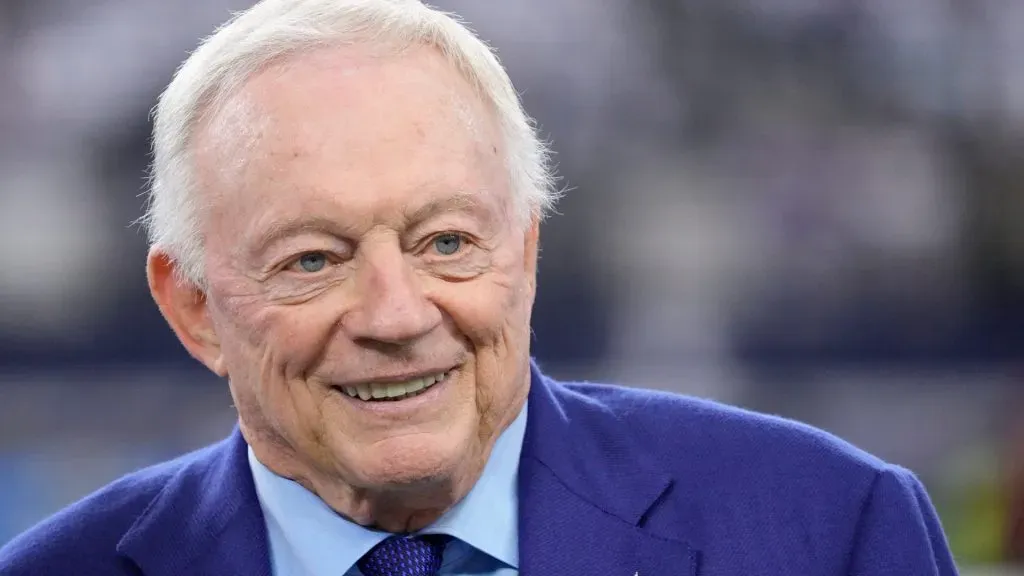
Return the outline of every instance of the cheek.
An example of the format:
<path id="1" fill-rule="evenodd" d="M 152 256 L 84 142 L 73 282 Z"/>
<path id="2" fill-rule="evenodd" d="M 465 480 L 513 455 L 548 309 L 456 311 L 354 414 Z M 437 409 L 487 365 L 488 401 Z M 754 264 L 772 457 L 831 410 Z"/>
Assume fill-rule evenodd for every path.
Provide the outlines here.
<path id="1" fill-rule="evenodd" d="M 432 296 L 432 300 L 447 314 L 452 318 L 458 330 L 478 347 L 492 345 L 502 338 L 505 332 L 521 322 L 520 310 L 523 293 L 506 282 L 485 281 L 481 279 L 474 281 L 440 286 Z"/>
<path id="2" fill-rule="evenodd" d="M 532 304 L 532 293 L 525 268 L 524 254 L 520 246 L 522 238 L 505 239 L 503 248 L 492 254 L 488 267 L 489 271 L 470 281 L 454 283 L 439 280 L 434 300 L 453 317 L 466 336 L 478 343 L 485 340 L 507 337 L 509 331 L 522 330 L 528 331 L 529 320 L 528 311 Z"/>
<path id="3" fill-rule="evenodd" d="M 241 357 L 237 359 L 250 366 L 263 365 L 268 361 L 276 366 L 269 367 L 275 371 L 282 371 L 290 378 L 305 370 L 320 357 L 322 349 L 329 339 L 334 322 L 325 306 L 310 302 L 299 305 L 280 306 L 241 302 L 237 301 L 219 309 L 219 323 L 227 336 L 221 338 L 225 344 L 234 347 L 233 354 Z"/>
<path id="4" fill-rule="evenodd" d="M 324 351 L 330 344 L 337 319 L 327 307 L 311 303 L 295 306 L 279 307 L 267 310 L 261 317 L 258 327 L 263 336 L 267 353 L 276 356 L 289 377 L 296 377 L 306 372 L 323 357 Z"/>

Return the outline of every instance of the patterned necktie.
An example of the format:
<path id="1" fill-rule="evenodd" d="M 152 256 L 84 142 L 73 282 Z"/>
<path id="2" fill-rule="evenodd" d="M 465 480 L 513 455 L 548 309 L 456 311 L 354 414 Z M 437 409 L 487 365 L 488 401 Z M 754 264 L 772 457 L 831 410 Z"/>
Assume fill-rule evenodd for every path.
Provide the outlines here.
<path id="1" fill-rule="evenodd" d="M 373 548 L 356 563 L 364 576 L 435 576 L 442 565 L 442 555 L 446 541 L 445 536 L 430 535 L 426 536 L 414 537 L 391 536 Z"/>

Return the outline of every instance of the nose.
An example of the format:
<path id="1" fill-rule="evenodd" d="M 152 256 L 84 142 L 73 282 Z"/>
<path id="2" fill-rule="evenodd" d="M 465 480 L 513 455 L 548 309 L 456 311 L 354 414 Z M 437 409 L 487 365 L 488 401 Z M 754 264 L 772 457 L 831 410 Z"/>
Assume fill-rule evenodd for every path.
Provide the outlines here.
<path id="1" fill-rule="evenodd" d="M 391 345 L 404 345 L 414 342 L 439 326 L 442 321 L 441 311 L 426 298 L 414 270 L 398 246 L 377 245 L 364 248 L 361 261 L 356 273 L 357 304 L 345 315 L 343 326 L 353 340 L 369 341 Z"/>

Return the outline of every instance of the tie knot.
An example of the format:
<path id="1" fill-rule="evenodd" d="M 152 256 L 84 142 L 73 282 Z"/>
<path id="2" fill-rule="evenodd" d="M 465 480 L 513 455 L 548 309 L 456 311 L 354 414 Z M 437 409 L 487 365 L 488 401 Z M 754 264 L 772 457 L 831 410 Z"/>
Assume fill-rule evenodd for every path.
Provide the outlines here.
<path id="1" fill-rule="evenodd" d="M 357 565 L 364 576 L 435 576 L 441 567 L 443 552 L 447 539 L 439 534 L 415 537 L 391 536 L 373 548 L 358 561 Z"/>

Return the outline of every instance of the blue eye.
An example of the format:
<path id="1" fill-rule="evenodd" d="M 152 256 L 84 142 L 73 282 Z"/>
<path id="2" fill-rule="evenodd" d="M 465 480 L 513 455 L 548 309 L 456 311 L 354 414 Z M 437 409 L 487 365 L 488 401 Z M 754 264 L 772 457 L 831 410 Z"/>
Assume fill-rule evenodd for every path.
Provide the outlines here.
<path id="1" fill-rule="evenodd" d="M 438 253 L 446 256 L 455 254 L 460 250 L 463 240 L 460 235 L 452 233 L 446 233 L 435 237 L 433 241 L 433 246 Z"/>
<path id="2" fill-rule="evenodd" d="M 321 252 L 311 252 L 301 256 L 297 262 L 297 263 L 303 272 L 313 273 L 321 271 L 327 264 L 327 256 Z"/>

